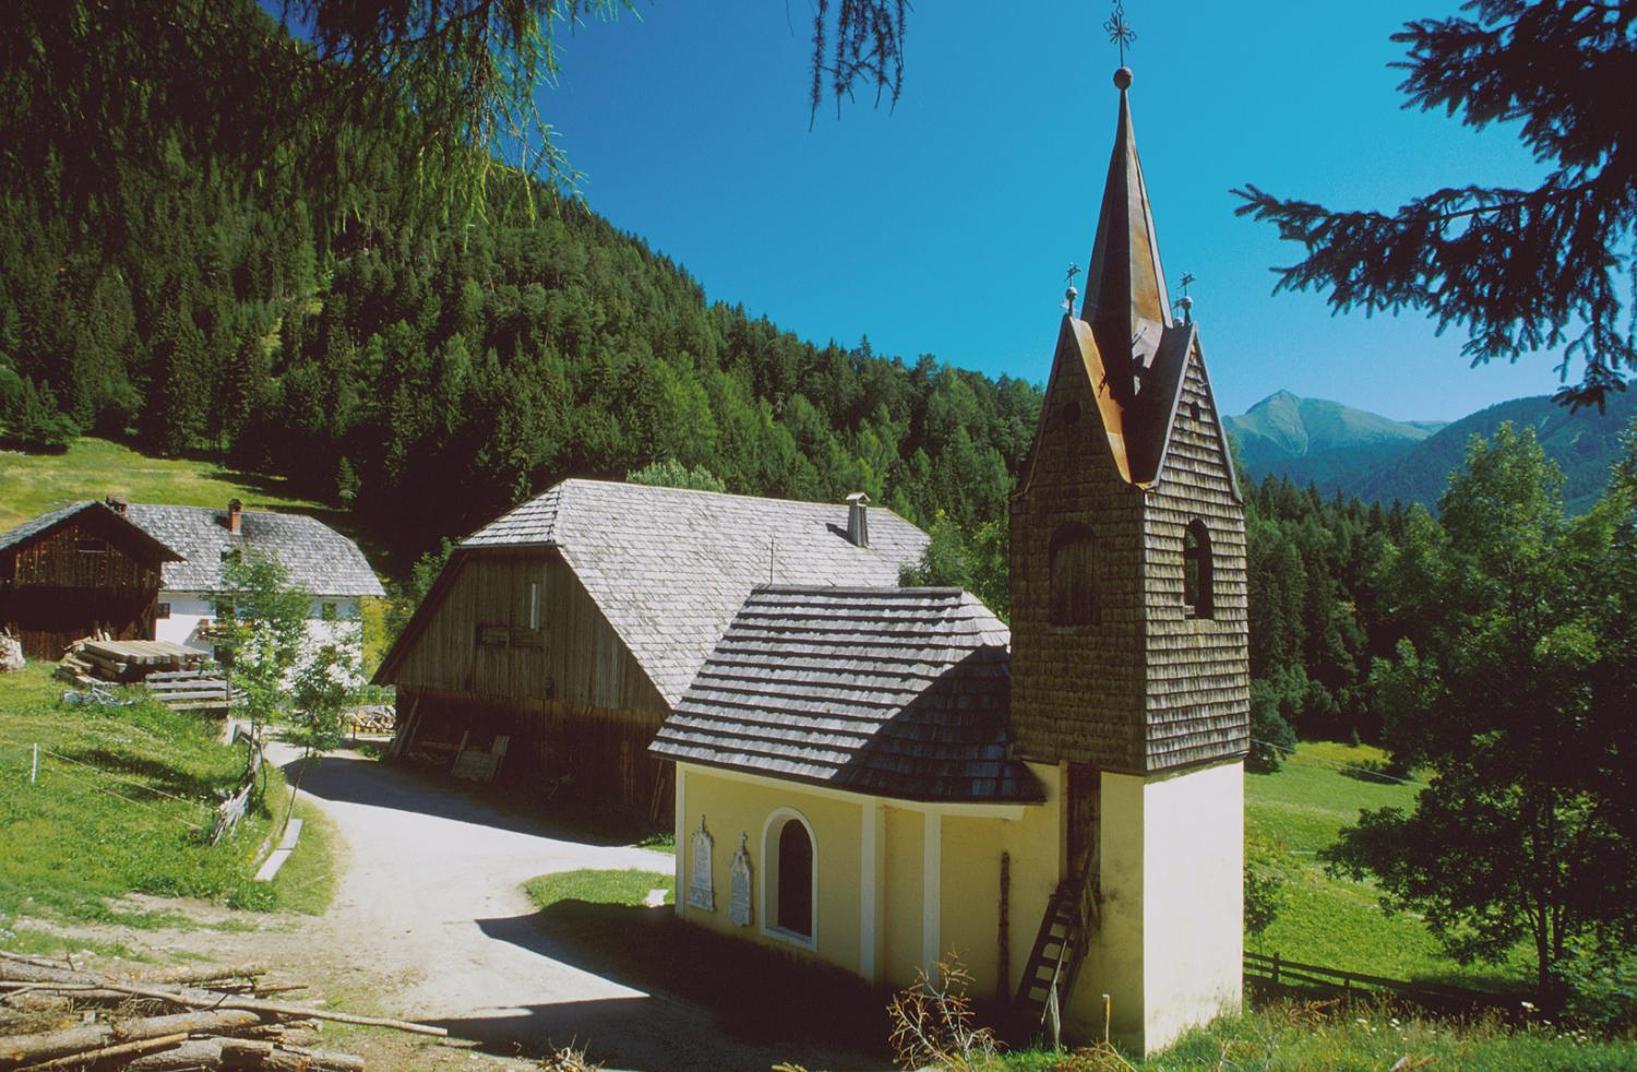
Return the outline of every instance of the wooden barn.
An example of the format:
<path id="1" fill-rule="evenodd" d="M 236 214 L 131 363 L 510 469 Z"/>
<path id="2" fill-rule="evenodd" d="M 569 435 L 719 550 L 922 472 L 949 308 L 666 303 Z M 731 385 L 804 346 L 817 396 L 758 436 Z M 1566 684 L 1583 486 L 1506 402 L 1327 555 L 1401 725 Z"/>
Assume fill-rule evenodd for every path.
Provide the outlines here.
<path id="1" fill-rule="evenodd" d="M 0 629 L 18 635 L 28 658 L 57 660 L 69 644 L 101 630 L 114 640 L 153 639 L 156 605 L 165 563 L 180 561 L 182 556 L 104 503 L 85 500 L 34 518 L 0 536 Z"/>
<path id="2" fill-rule="evenodd" d="M 374 680 L 398 687 L 399 750 L 451 756 L 457 746 L 484 749 L 507 737 L 498 777 L 526 791 L 564 785 L 575 799 L 607 800 L 662 820 L 672 809 L 668 766 L 648 754 L 648 745 L 754 587 L 773 582 L 815 586 L 896 584 L 902 567 L 919 561 L 929 539 L 924 532 L 886 509 L 871 509 L 860 494 L 841 504 L 809 503 L 576 479 L 562 482 L 463 540 L 382 664 Z"/>

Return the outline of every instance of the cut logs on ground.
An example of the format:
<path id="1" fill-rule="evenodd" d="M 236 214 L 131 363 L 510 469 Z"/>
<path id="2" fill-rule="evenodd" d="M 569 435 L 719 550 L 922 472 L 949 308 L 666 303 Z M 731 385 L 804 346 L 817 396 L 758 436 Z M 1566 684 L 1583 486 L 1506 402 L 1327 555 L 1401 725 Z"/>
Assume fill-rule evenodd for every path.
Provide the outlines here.
<path id="1" fill-rule="evenodd" d="M 302 987 L 265 985 L 266 964 L 249 964 L 217 969 L 184 968 L 133 978 L 82 970 L 40 958 L 0 952 L 0 1005 L 7 1013 L 0 1025 L 0 1072 L 42 1072 L 59 1069 L 127 1069 L 133 1072 L 180 1072 L 184 1070 L 306 1070 L 310 1072 L 362 1072 L 365 1066 L 359 1057 L 292 1045 L 284 1036 L 287 1031 L 310 1027 L 319 1020 L 383 1027 L 439 1037 L 448 1033 L 441 1028 L 385 1018 L 354 1015 L 310 1005 L 268 999 L 269 995 Z"/>

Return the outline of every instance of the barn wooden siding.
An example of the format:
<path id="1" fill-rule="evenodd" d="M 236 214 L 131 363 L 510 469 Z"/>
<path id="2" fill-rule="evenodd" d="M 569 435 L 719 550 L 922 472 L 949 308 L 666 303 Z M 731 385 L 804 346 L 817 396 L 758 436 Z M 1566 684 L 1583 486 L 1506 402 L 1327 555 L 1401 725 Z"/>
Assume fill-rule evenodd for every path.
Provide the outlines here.
<path id="1" fill-rule="evenodd" d="M 68 645 L 101 629 L 118 640 L 152 639 L 156 596 L 160 586 L 161 563 L 131 541 L 109 514 L 97 509 L 84 512 L 34 538 L 0 552 L 0 628 L 8 629 L 20 637 L 26 657 L 53 660 L 60 658 Z"/>
<path id="2" fill-rule="evenodd" d="M 1144 516 L 1147 720 L 1146 770 L 1153 771 L 1244 754 L 1248 747 L 1249 676 L 1246 536 L 1243 506 L 1236 495 L 1216 411 L 1197 346 L 1189 354 L 1178 405 L 1156 490 L 1146 497 Z M 1197 518 L 1208 529 L 1212 564 L 1212 617 L 1191 619 L 1183 598 L 1185 528 Z"/>
<path id="3" fill-rule="evenodd" d="M 1031 459 L 1011 503 L 1010 562 L 1012 657 L 1012 732 L 1018 756 L 1049 762 L 1090 762 L 1118 771 L 1144 770 L 1143 492 L 1125 481 L 1116 468 L 1087 371 L 1072 333 L 1064 325 Z M 1068 626 L 1051 624 L 1051 538 L 1061 525 L 1081 523 L 1091 531 L 1096 619 L 1091 625 Z"/>
<path id="4" fill-rule="evenodd" d="M 438 741 L 457 744 L 463 732 L 473 732 L 472 744 L 483 744 L 502 733 L 512 737 L 501 780 L 544 782 L 569 772 L 575 798 L 612 800 L 649 813 L 656 789 L 669 801 L 661 766 L 646 750 L 669 707 L 555 548 L 463 552 L 439 600 L 392 670 L 401 716 L 413 714 L 415 742 Z"/>

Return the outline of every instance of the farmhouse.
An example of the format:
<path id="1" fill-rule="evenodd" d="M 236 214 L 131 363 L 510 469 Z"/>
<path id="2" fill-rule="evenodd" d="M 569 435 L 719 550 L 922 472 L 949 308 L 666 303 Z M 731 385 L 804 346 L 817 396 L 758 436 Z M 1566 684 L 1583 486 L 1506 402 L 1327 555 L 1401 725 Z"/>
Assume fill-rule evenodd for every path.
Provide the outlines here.
<path id="1" fill-rule="evenodd" d="M 356 544 L 313 517 L 244 510 L 236 499 L 226 509 L 127 503 L 112 498 L 106 502 L 82 501 L 36 518 L 0 536 L 0 627 L 18 631 L 31 658 L 58 659 L 70 642 L 103 630 L 113 639 L 165 639 L 207 651 L 215 600 L 225 587 L 224 570 L 236 553 L 249 550 L 276 557 L 289 573 L 291 584 L 312 595 L 307 631 L 314 640 L 333 636 L 340 623 L 359 618 L 362 598 L 385 593 Z"/>
<path id="2" fill-rule="evenodd" d="M 377 671 L 376 682 L 397 685 L 401 748 L 490 747 L 499 736 L 508 740 L 500 778 L 539 785 L 572 783 L 576 798 L 606 799 L 655 817 L 668 817 L 671 801 L 666 766 L 648 755 L 647 746 L 755 585 L 775 582 L 814 585 L 896 585 L 901 567 L 920 561 L 927 535 L 889 510 L 870 508 L 864 495 L 832 505 L 571 478 L 465 538 Z"/>
<path id="3" fill-rule="evenodd" d="M 1040 423 L 1010 506 L 1011 632 L 965 593 L 948 589 L 760 587 L 746 599 L 657 736 L 652 751 L 674 762 L 677 914 L 700 926 L 822 959 L 884 984 L 903 985 L 953 950 L 985 993 L 1010 998 L 1021 1019 L 1039 1026 L 1057 1015 L 1084 1035 L 1101 1032 L 1107 994 L 1113 1034 L 1143 1054 L 1165 1045 L 1186 1028 L 1238 1007 L 1241 1000 L 1243 793 L 1249 695 L 1243 508 L 1194 323 L 1173 318 L 1136 146 L 1122 67 L 1117 126 L 1082 307 L 1062 317 Z"/>

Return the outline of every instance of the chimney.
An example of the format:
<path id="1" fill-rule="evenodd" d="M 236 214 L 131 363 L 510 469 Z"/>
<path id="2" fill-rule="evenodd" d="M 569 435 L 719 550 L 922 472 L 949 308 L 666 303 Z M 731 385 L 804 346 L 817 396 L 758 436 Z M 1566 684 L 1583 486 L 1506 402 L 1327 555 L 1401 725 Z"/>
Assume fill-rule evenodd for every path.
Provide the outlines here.
<path id="1" fill-rule="evenodd" d="M 243 504 L 238 498 L 230 499 L 226 521 L 226 525 L 230 534 L 236 536 L 241 533 Z"/>
<path id="2" fill-rule="evenodd" d="M 855 492 L 847 496 L 846 500 L 849 506 L 847 536 L 851 543 L 862 548 L 869 548 L 867 508 L 869 499 L 865 492 Z"/>
<path id="3" fill-rule="evenodd" d="M 128 503 L 124 498 L 110 494 L 105 497 L 105 505 L 116 513 L 122 516 L 126 515 Z"/>

